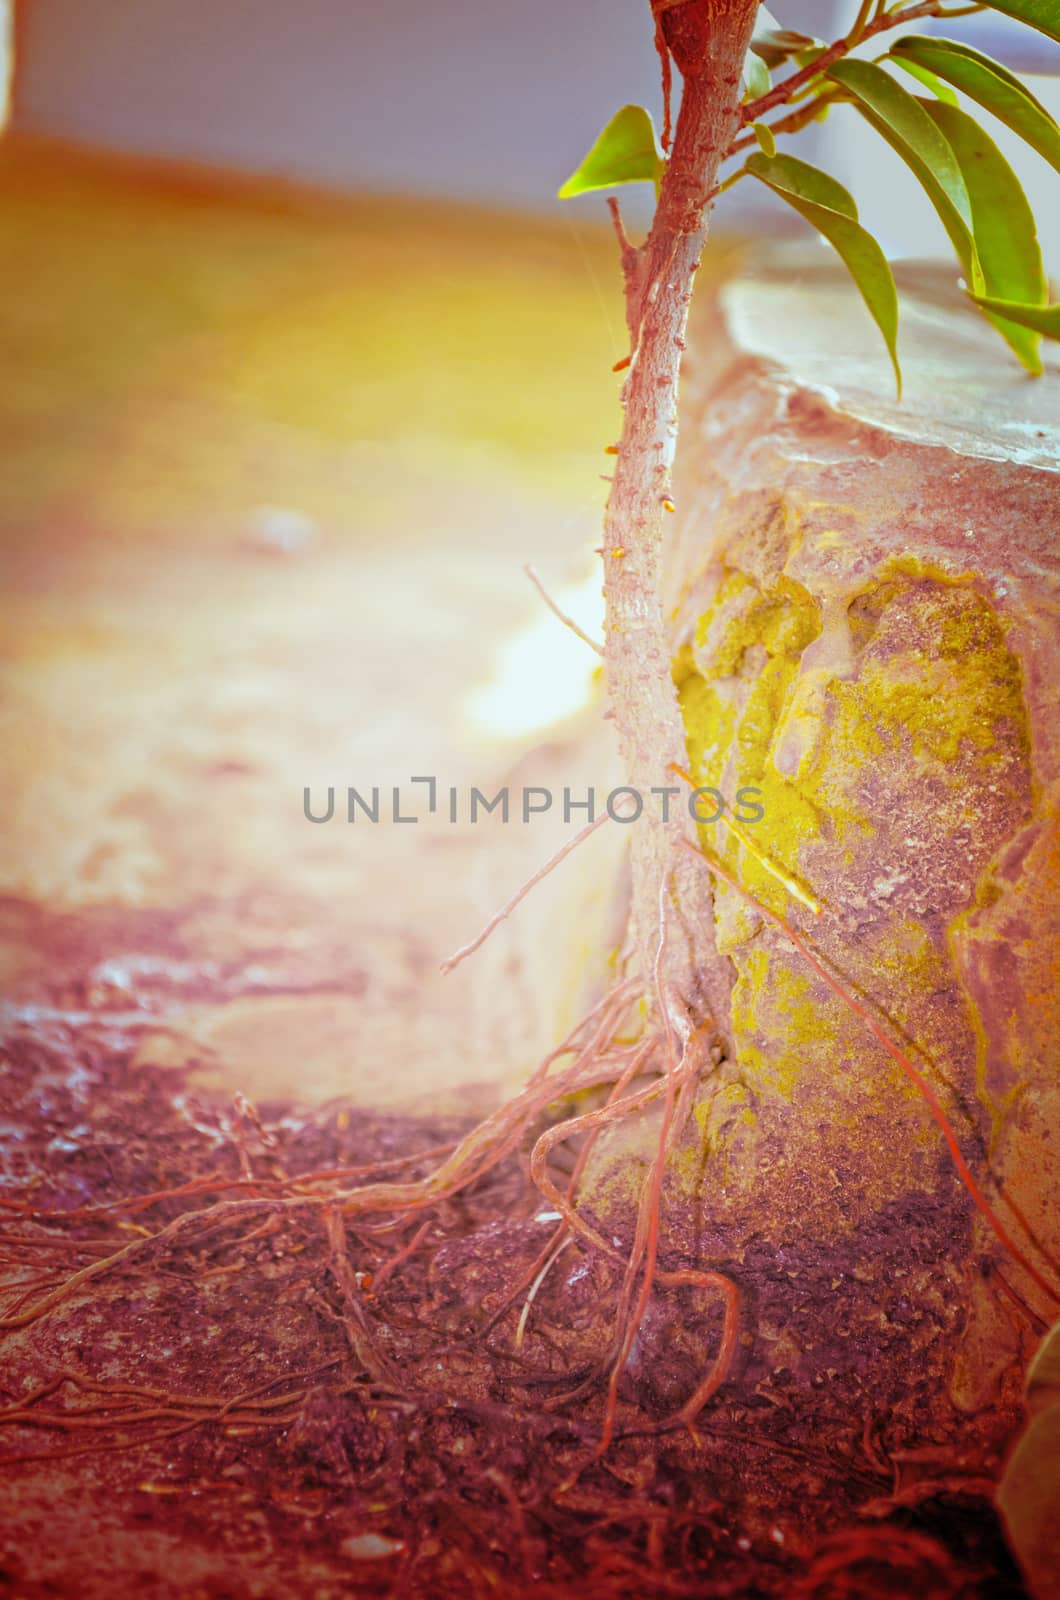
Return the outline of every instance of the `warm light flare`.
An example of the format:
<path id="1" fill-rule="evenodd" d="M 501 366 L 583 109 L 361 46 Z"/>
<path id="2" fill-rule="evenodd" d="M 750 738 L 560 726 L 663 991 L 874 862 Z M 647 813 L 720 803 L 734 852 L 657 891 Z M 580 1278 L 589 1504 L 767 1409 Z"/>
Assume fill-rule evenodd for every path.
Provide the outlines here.
<path id="1" fill-rule="evenodd" d="M 541 614 L 502 648 L 492 680 L 472 692 L 467 709 L 478 726 L 495 734 L 514 736 L 553 724 L 587 704 L 599 663 L 589 648 L 542 607 Z M 553 597 L 560 609 L 568 614 L 591 637 L 602 638 L 603 603 L 598 576 L 559 591 Z"/>

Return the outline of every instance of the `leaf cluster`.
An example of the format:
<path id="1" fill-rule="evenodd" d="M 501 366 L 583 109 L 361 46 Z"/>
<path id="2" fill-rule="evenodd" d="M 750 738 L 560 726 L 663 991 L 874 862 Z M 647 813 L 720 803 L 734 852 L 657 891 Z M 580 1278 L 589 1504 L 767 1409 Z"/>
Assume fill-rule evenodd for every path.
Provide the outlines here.
<path id="1" fill-rule="evenodd" d="M 742 77 L 742 121 L 751 131 L 737 137 L 727 156 L 756 147 L 718 187 L 719 194 L 747 176 L 756 179 L 808 221 L 841 256 L 883 338 L 900 388 L 897 291 L 891 267 L 880 245 L 860 222 L 855 199 L 834 177 L 790 154 L 777 152 L 777 136 L 792 135 L 839 104 L 849 104 L 901 158 L 933 204 L 958 259 L 968 295 L 1029 373 L 1041 373 L 1040 338 L 1060 338 L 1060 305 L 1050 303 L 1033 210 L 1014 171 L 976 117 L 982 109 L 1010 128 L 1058 173 L 1060 169 L 1060 126 L 1023 81 L 1004 66 L 966 44 L 939 36 L 903 33 L 876 59 L 853 53 L 877 35 L 926 16 L 951 16 L 988 7 L 1060 41 L 1060 0 L 988 0 L 988 5 L 947 11 L 941 0 L 887 6 L 886 0 L 865 0 L 848 35 L 831 44 L 783 27 L 761 6 Z M 628 104 L 612 118 L 559 192 L 560 199 L 631 182 L 651 181 L 658 191 L 668 164 L 647 109 Z M 774 86 L 772 72 L 789 63 L 795 70 Z M 783 108 L 780 116 L 767 122 L 768 113 Z"/>

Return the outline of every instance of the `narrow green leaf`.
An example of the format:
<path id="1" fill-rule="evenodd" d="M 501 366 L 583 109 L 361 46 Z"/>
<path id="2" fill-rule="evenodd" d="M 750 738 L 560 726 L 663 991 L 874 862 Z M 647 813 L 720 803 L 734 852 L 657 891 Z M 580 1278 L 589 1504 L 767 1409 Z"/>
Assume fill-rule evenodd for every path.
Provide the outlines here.
<path id="1" fill-rule="evenodd" d="M 984 0 L 989 8 L 1019 20 L 1060 42 L 1060 7 L 1055 0 Z"/>
<path id="2" fill-rule="evenodd" d="M 1041 113 L 1051 120 L 1055 120 L 1044 106 L 1034 98 L 1026 84 L 1014 73 L 1001 63 L 964 43 L 936 36 L 907 35 L 898 40 L 891 48 L 891 54 L 898 52 L 916 59 L 926 58 L 928 50 L 934 54 L 933 70 L 941 73 L 943 57 L 952 63 L 954 57 L 962 57 L 985 66 L 992 74 L 1006 82 L 1010 87 L 1032 99 Z"/>
<path id="3" fill-rule="evenodd" d="M 771 159 L 763 153 L 754 153 L 747 159 L 746 170 L 765 184 L 810 222 L 835 248 L 843 260 L 884 339 L 894 370 L 900 397 L 901 376 L 896 347 L 898 319 L 897 293 L 891 269 L 877 241 L 858 223 L 856 206 L 849 192 L 831 176 L 794 157 L 782 154 Z"/>
<path id="4" fill-rule="evenodd" d="M 750 171 L 786 198 L 793 197 L 833 210 L 855 221 L 858 216 L 856 203 L 844 186 L 828 174 L 793 156 L 781 155 L 769 161 L 758 155 L 752 155 L 745 164 Z"/>
<path id="5" fill-rule="evenodd" d="M 777 152 L 775 138 L 771 128 L 763 122 L 757 122 L 752 125 L 756 141 L 761 151 L 769 158 L 773 158 Z"/>
<path id="6" fill-rule="evenodd" d="M 936 101 L 920 102 L 945 137 L 960 165 L 972 204 L 974 236 L 983 279 L 983 288 L 973 287 L 973 293 L 1027 305 L 1045 305 L 1047 289 L 1033 213 L 1017 177 L 992 140 L 965 111 Z M 1030 373 L 1038 374 L 1042 371 L 1038 332 L 988 311 L 989 318 Z"/>
<path id="7" fill-rule="evenodd" d="M 910 70 L 928 71 L 954 85 L 1011 128 L 1042 155 L 1056 170 L 1060 171 L 1060 128 L 1049 112 L 1016 77 L 1000 64 L 965 45 L 950 40 L 912 36 L 898 40 L 890 52 L 893 58 Z"/>
<path id="8" fill-rule="evenodd" d="M 986 287 L 980 271 L 974 237 L 971 203 L 962 169 L 947 140 L 925 110 L 923 101 L 908 92 L 878 65 L 860 59 L 836 63 L 826 74 L 852 96 L 858 109 L 895 150 L 919 180 L 938 213 L 974 291 L 981 292 Z"/>
<path id="9" fill-rule="evenodd" d="M 996 298 L 970 295 L 971 299 L 982 309 L 1037 332 L 1049 339 L 1060 340 L 1060 302 L 1042 305 L 1028 305 Z"/>
<path id="10" fill-rule="evenodd" d="M 652 181 L 658 185 L 665 163 L 657 144 L 652 116 L 643 106 L 627 105 L 612 117 L 579 165 L 558 191 L 558 198 L 563 199 L 593 191 L 639 181 Z"/>
<path id="11" fill-rule="evenodd" d="M 887 59 L 913 77 L 938 98 L 950 104 L 957 104 L 957 98 L 952 89 L 933 72 L 913 59 L 892 53 Z"/>

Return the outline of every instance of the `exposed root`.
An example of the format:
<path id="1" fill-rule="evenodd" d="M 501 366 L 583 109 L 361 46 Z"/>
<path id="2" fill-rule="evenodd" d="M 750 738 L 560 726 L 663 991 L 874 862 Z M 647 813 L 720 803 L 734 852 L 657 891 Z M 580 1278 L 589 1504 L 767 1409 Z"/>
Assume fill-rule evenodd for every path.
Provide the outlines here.
<path id="1" fill-rule="evenodd" d="M 571 632 L 602 658 L 604 653 L 603 647 L 579 626 L 568 614 L 563 611 L 549 594 L 532 564 L 526 564 L 523 569 L 546 605 L 562 624 L 568 628 Z"/>
<path id="2" fill-rule="evenodd" d="M 550 1248 L 546 1259 L 534 1278 L 521 1311 L 514 1337 L 514 1349 L 521 1350 L 531 1306 L 539 1290 L 552 1266 L 566 1247 L 572 1242 L 572 1237 L 564 1231 L 557 1244 Z"/>
<path id="3" fill-rule="evenodd" d="M 199 1179 L 173 1187 L 103 1203 L 66 1209 L 45 1209 L 24 1201 L 0 1198 L 0 1208 L 15 1212 L 38 1221 L 72 1221 L 105 1216 L 114 1213 L 133 1215 L 161 1203 L 195 1196 L 241 1190 L 282 1194 L 289 1190 L 297 1194 L 314 1186 L 339 1180 L 361 1179 L 404 1168 L 450 1154 L 453 1144 L 435 1145 L 413 1153 L 367 1164 L 314 1170 L 291 1178 L 226 1179 L 220 1176 Z M 60 1241 L 50 1238 L 38 1241 L 19 1239 L 18 1243 L 26 1247 L 37 1243 L 42 1248 L 90 1249 L 92 1241 Z"/>
<path id="4" fill-rule="evenodd" d="M 475 1337 L 483 1337 L 493 1329 L 515 1302 L 535 1281 L 560 1247 L 572 1239 L 572 1231 L 564 1218 L 525 1273 L 491 1311 L 488 1321 L 476 1332 Z M 634 1050 L 628 1064 L 611 1089 L 607 1104 L 611 1106 L 620 1099 L 628 1085 L 637 1074 L 653 1046 L 650 1040 Z M 565 1198 L 568 1205 L 572 1205 L 583 1170 L 603 1127 L 597 1126 L 588 1133 L 579 1151 L 567 1183 Z M 546 1162 L 549 1146 L 545 1151 Z"/>
<path id="5" fill-rule="evenodd" d="M 230 1427 L 285 1428 L 296 1422 L 314 1384 L 338 1363 L 330 1362 L 302 1375 L 301 1386 L 270 1397 L 266 1392 L 289 1378 L 268 1380 L 230 1398 L 170 1392 L 151 1386 L 123 1383 L 103 1383 L 67 1368 L 16 1402 L 0 1408 L 0 1425 L 14 1425 L 67 1434 L 118 1434 L 117 1440 L 98 1440 L 69 1449 L 4 1456 L 4 1466 L 36 1461 L 53 1461 L 94 1451 L 157 1442 L 208 1424 Z M 66 1388 L 95 1397 L 87 1403 L 58 1408 L 43 1405 Z M 176 1426 L 159 1430 L 153 1425 L 160 1421 L 174 1421 Z"/>
<path id="6" fill-rule="evenodd" d="M 707 1060 L 707 1033 L 679 1034 L 672 1024 L 666 957 L 671 900 L 669 879 L 660 890 L 653 1001 L 659 1028 L 643 1032 L 643 991 L 637 979 L 621 978 L 542 1062 L 522 1091 L 451 1146 L 438 1146 L 402 1161 L 320 1170 L 294 1177 L 255 1178 L 242 1151 L 240 1180 L 208 1179 L 130 1199 L 63 1212 L 37 1210 L 22 1200 L 8 1206 L 36 1224 L 115 1218 L 117 1227 L 136 1226 L 137 1236 L 89 1261 L 41 1294 L 46 1275 L 16 1284 L 19 1300 L 0 1321 L 0 1330 L 24 1329 L 72 1302 L 106 1276 L 148 1265 L 163 1251 L 196 1249 L 235 1230 L 240 1247 L 292 1218 L 319 1219 L 336 1298 L 325 1310 L 342 1327 L 360 1382 L 385 1395 L 425 1397 L 379 1343 L 372 1310 L 383 1284 L 425 1245 L 435 1221 L 428 1214 L 396 1249 L 381 1252 L 376 1237 L 470 1190 L 536 1132 L 529 1155 L 529 1177 L 557 1215 L 558 1226 L 521 1279 L 476 1331 L 481 1338 L 525 1295 L 512 1340 L 515 1355 L 521 1353 L 535 1300 L 560 1254 L 576 1242 L 621 1267 L 614 1343 L 605 1363 L 606 1393 L 597 1459 L 616 1439 L 620 1384 L 655 1289 L 695 1288 L 720 1297 L 724 1315 L 718 1347 L 709 1368 L 676 1411 L 634 1432 L 660 1433 L 678 1427 L 690 1428 L 730 1372 L 738 1341 L 740 1297 L 737 1285 L 720 1270 L 659 1264 L 663 1188 L 669 1154 Z M 0 1425 L 22 1425 L 95 1436 L 131 1429 L 134 1437 L 214 1422 L 229 1427 L 294 1422 L 305 1399 L 301 1390 L 266 1399 L 239 1397 L 222 1402 L 154 1391 L 85 1386 L 94 1398 L 70 1410 L 45 1404 L 71 1376 L 64 1374 L 0 1411 Z M 661 1099 L 658 1144 L 643 1185 L 631 1249 L 624 1253 L 577 1204 L 577 1187 L 594 1142 L 605 1128 Z M 702 865 L 735 887 L 792 941 L 823 980 L 850 1006 L 916 1085 L 940 1127 L 963 1182 L 979 1209 L 1020 1266 L 1053 1301 L 1060 1298 L 1004 1228 L 967 1167 L 945 1112 L 921 1074 L 794 929 L 750 894 L 714 859 L 695 851 Z M 227 1189 L 243 1193 L 185 1212 L 153 1232 L 120 1218 L 163 1201 Z M 609 1091 L 605 1103 L 536 1129 L 557 1102 L 601 1087 Z M 106 1242 L 49 1237 L 11 1240 L 25 1250 L 95 1252 Z M 572 1389 L 542 1402 L 542 1414 L 554 1413 L 599 1383 L 604 1373 L 595 1367 Z M 355 1272 L 346 1230 L 350 1225 L 376 1262 L 370 1272 Z M 557 1147 L 580 1140 L 572 1171 L 564 1181 L 550 1167 Z M 404 1178 L 385 1175 L 433 1154 L 442 1158 L 428 1173 Z M 200 1262 L 200 1275 L 241 1271 L 245 1261 L 208 1268 Z M 347 1185 L 352 1174 L 369 1180 Z M 379 1224 L 360 1224 L 375 1213 Z"/>
<path id="7" fill-rule="evenodd" d="M 727 1303 L 725 1334 L 715 1364 L 674 1419 L 689 1424 L 727 1375 L 735 1349 L 739 1296 L 735 1284 L 721 1274 L 692 1272 L 665 1273 L 656 1269 L 663 1184 L 678 1102 L 675 1082 L 684 1070 L 684 1090 L 689 1090 L 699 1078 L 698 1064 L 690 1059 L 692 1041 L 683 1042 L 680 1061 L 663 991 L 669 879 L 662 881 L 659 898 L 659 946 L 654 975 L 659 1014 L 663 1020 L 665 1060 L 664 1084 L 665 1098 L 656 1154 L 642 1191 L 634 1244 L 628 1263 L 620 1301 L 619 1326 L 622 1331 L 610 1377 L 600 1451 L 606 1451 L 613 1437 L 618 1399 L 618 1386 L 648 1306 L 654 1283 L 696 1282 L 705 1287 L 722 1287 Z M 643 1273 L 639 1293 L 630 1314 L 627 1310 L 635 1279 L 643 1261 Z"/>
<path id="8" fill-rule="evenodd" d="M 371 1283 L 360 1285 L 362 1291 L 375 1297 L 385 1281 L 394 1273 L 396 1269 L 411 1257 L 424 1241 L 431 1228 L 431 1222 L 429 1218 L 416 1229 L 410 1241 L 385 1262 L 383 1266 L 371 1276 Z"/>
<path id="9" fill-rule="evenodd" d="M 441 973 L 447 974 L 481 947 L 500 923 L 508 917 L 537 884 L 550 874 L 576 848 L 610 819 L 610 813 L 606 812 L 583 828 L 569 840 L 539 869 L 526 880 L 515 893 L 489 920 L 477 936 L 440 964 Z"/>
<path id="10" fill-rule="evenodd" d="M 398 1395 L 410 1388 L 373 1335 L 371 1308 L 386 1280 L 424 1244 L 433 1224 L 430 1216 L 371 1272 L 355 1272 L 345 1231 L 349 1221 L 378 1213 L 386 1229 L 470 1189 L 520 1145 L 552 1104 L 593 1089 L 610 1089 L 604 1105 L 554 1123 L 536 1136 L 529 1159 L 531 1178 L 562 1220 L 528 1273 L 488 1319 L 493 1327 L 530 1283 L 513 1338 L 519 1352 L 536 1295 L 558 1255 L 577 1239 L 625 1268 L 601 1450 L 614 1436 L 617 1387 L 654 1285 L 692 1285 L 721 1291 L 727 1300 L 726 1329 L 715 1364 L 677 1417 L 688 1422 L 722 1380 L 731 1361 L 738 1296 L 727 1278 L 686 1268 L 665 1272 L 657 1266 L 662 1181 L 678 1093 L 699 1074 L 697 1052 L 679 1053 L 674 1035 L 641 1035 L 640 984 L 621 978 L 541 1064 L 523 1091 L 451 1146 L 432 1147 L 444 1157 L 428 1174 L 404 1179 L 382 1176 L 383 1162 L 364 1168 L 335 1168 L 279 1179 L 254 1178 L 245 1150 L 240 1152 L 240 1179 L 213 1179 L 63 1213 L 18 1202 L 12 1207 L 35 1222 L 59 1223 L 126 1215 L 165 1201 L 233 1188 L 240 1194 L 183 1213 L 153 1232 L 137 1225 L 136 1237 L 96 1257 L 42 1293 L 46 1276 L 18 1284 L 19 1299 L 0 1320 L 2 1330 L 24 1329 L 79 1299 L 105 1277 L 151 1265 L 162 1252 L 201 1250 L 208 1242 L 237 1229 L 240 1247 L 287 1218 L 318 1216 L 325 1235 L 329 1271 L 339 1298 L 330 1315 L 341 1324 L 355 1365 L 374 1386 Z M 596 1137 L 607 1127 L 662 1096 L 666 1103 L 658 1153 L 646 1183 L 630 1260 L 583 1216 L 576 1204 L 577 1186 Z M 104 1432 L 114 1425 L 193 1424 L 221 1413 L 200 1401 L 190 1411 L 175 1394 L 123 1398 L 61 1412 L 42 1408 L 45 1391 L 0 1412 L 0 1422 Z M 583 1138 L 563 1190 L 549 1171 L 549 1158 L 559 1145 Z M 234 1404 L 229 1422 L 249 1423 L 262 1415 L 294 1416 L 282 1402 Z M 241 1271 L 243 1259 L 199 1270 L 201 1277 Z M 102 1242 L 62 1241 L 51 1237 L 39 1245 L 102 1248 Z M 369 1174 L 369 1181 L 348 1188 L 341 1181 L 348 1173 Z M 60 1376 L 47 1392 L 67 1381 Z"/>

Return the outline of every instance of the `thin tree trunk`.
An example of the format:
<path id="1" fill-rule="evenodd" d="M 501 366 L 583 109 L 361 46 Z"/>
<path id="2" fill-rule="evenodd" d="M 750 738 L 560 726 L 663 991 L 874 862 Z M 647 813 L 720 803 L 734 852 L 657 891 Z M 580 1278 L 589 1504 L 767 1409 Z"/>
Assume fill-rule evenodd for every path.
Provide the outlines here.
<path id="1" fill-rule="evenodd" d="M 712 906 L 705 873 L 680 842 L 691 831 L 687 791 L 669 768 L 687 763 L 683 724 L 671 675 L 670 647 L 660 596 L 661 549 L 678 423 L 678 377 L 694 277 L 706 236 L 710 196 L 722 157 L 738 127 L 741 69 L 755 21 L 756 0 L 666 0 L 654 6 L 661 31 L 684 80 L 675 138 L 650 235 L 641 250 L 622 249 L 633 360 L 624 392 L 625 418 L 605 521 L 606 673 L 610 704 L 630 785 L 644 795 L 644 813 L 631 828 L 633 861 L 632 908 L 642 975 L 651 983 L 660 943 L 660 904 L 670 894 L 662 983 L 669 1020 L 682 1038 L 711 1021 L 724 1031 L 728 995 L 702 956 L 712 945 Z M 667 819 L 662 796 L 649 793 L 670 786 L 681 790 L 669 797 Z"/>

